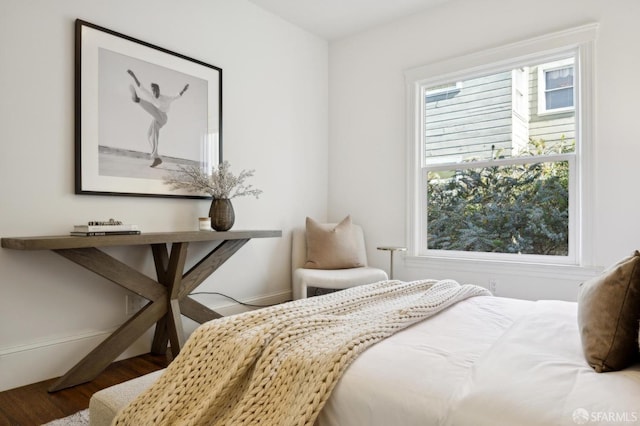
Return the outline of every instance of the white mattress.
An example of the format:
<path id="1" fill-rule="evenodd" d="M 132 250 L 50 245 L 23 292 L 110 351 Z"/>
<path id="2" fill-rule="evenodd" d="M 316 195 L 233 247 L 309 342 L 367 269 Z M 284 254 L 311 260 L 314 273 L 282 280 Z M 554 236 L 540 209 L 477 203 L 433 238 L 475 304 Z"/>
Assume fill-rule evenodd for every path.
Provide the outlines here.
<path id="1" fill-rule="evenodd" d="M 618 372 L 596 374 L 584 360 L 578 335 L 575 303 L 554 301 L 535 302 L 493 297 L 474 297 L 457 304 L 431 318 L 408 328 L 369 348 L 350 365 L 336 387 L 316 422 L 316 426 L 420 426 L 431 425 L 454 426 L 535 426 L 590 424 L 610 424 L 640 425 L 640 365 Z M 109 424 L 117 411 L 153 381 L 144 377 L 95 393 L 90 406 L 92 424 Z"/>

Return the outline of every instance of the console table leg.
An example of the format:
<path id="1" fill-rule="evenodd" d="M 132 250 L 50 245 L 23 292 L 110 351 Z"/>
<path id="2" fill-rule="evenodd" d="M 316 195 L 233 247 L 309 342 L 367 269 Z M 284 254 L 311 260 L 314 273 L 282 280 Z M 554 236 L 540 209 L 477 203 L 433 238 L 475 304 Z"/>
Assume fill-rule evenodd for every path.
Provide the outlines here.
<path id="1" fill-rule="evenodd" d="M 99 374 L 119 355 L 165 314 L 166 308 L 166 304 L 165 299 L 147 305 L 94 349 L 49 388 L 49 392 L 53 392 L 70 387 L 93 380 Z"/>
<path id="2" fill-rule="evenodd" d="M 176 299 L 172 299 L 169 303 L 169 312 L 166 317 L 168 319 L 167 326 L 168 333 L 171 344 L 171 350 L 173 357 L 177 356 L 179 352 L 184 345 L 184 333 L 180 310 L 179 305 L 179 301 Z"/>
<path id="3" fill-rule="evenodd" d="M 162 355 L 166 354 L 168 347 L 167 320 L 167 316 L 165 315 L 161 318 L 160 318 L 156 324 L 154 335 L 151 348 L 151 353 L 158 355 Z"/>
<path id="4" fill-rule="evenodd" d="M 169 297 L 166 314 L 156 325 L 151 351 L 154 353 L 166 353 L 168 342 L 171 342 L 171 350 L 174 357 L 176 357 L 184 343 L 184 333 L 179 306 L 178 296 L 187 255 L 188 243 L 173 243 L 170 255 L 166 244 L 156 244 L 152 245 L 152 250 L 158 282 L 167 288 Z"/>
<path id="5" fill-rule="evenodd" d="M 215 311 L 196 301 L 190 297 L 187 296 L 180 300 L 180 305 L 181 313 L 187 317 L 201 324 L 211 320 L 223 317 L 224 316 Z"/>

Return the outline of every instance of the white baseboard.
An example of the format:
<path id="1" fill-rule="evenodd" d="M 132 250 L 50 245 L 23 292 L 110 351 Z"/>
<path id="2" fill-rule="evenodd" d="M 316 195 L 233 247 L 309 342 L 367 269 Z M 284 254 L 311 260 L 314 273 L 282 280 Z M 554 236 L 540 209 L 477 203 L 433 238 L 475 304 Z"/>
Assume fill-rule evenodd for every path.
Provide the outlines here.
<path id="1" fill-rule="evenodd" d="M 10 347 L 0 348 L 0 391 L 14 388 L 60 376 L 64 374 L 113 332 L 116 328 L 109 330 L 89 331 L 67 336 Z M 153 334 L 151 329 L 127 349 L 118 359 L 124 359 L 148 352 Z"/>
<path id="2" fill-rule="evenodd" d="M 64 374 L 113 332 L 116 328 L 106 330 L 89 330 L 65 336 L 60 336 L 19 345 L 0 347 L 0 391 L 11 389 L 60 376 Z M 153 328 L 135 342 L 116 359 L 125 359 L 149 352 L 153 334 Z M 290 299 L 292 293 L 288 291 L 250 299 L 244 302 L 252 304 L 264 305 L 284 302 Z M 207 306 L 223 315 L 232 315 L 251 309 L 236 303 L 221 303 Z M 185 332 L 190 333 L 195 327 L 195 323 L 191 326 L 185 325 Z M 202 303 L 207 304 L 200 297 Z"/>

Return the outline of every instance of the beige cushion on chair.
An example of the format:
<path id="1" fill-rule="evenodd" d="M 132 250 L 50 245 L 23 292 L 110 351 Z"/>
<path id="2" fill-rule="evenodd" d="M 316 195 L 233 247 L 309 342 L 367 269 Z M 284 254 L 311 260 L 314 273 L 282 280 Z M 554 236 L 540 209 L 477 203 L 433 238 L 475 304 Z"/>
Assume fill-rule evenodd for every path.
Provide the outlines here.
<path id="1" fill-rule="evenodd" d="M 307 256 L 304 268 L 311 269 L 341 269 L 361 267 L 365 266 L 366 262 L 366 258 L 363 253 L 358 247 L 354 228 L 352 224 L 351 217 L 347 216 L 341 222 L 336 225 L 330 224 L 321 224 L 308 217 L 306 219 L 306 234 Z"/>

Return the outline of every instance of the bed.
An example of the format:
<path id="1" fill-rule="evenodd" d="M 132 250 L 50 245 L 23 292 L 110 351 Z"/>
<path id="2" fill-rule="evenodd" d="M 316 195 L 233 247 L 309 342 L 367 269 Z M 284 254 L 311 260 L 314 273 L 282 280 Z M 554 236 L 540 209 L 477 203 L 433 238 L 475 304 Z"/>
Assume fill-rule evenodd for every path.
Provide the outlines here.
<path id="1" fill-rule="evenodd" d="M 640 424 L 640 364 L 636 363 L 619 371 L 598 373 L 586 362 L 578 327 L 578 303 L 555 301 L 528 301 L 489 296 L 478 296 L 462 300 L 429 318 L 408 327 L 368 348 L 350 364 L 335 386 L 315 422 L 316 426 L 461 425 L 521 425 Z M 116 414 L 140 393 L 157 381 L 161 371 L 98 392 L 91 398 L 90 409 L 91 424 L 98 426 L 110 424 Z"/>

